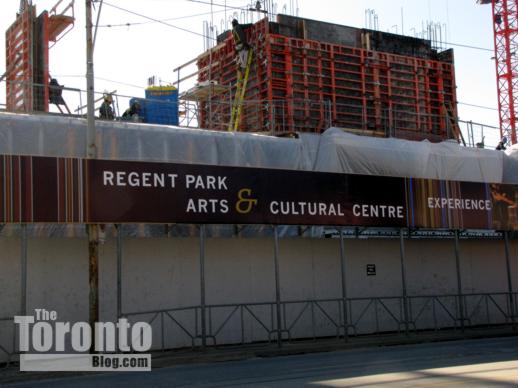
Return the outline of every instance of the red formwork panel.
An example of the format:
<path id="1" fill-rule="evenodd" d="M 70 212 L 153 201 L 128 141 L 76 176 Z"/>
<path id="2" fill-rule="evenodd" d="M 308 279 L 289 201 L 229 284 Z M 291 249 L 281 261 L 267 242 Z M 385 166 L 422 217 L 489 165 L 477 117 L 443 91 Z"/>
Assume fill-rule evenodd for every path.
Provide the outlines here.
<path id="1" fill-rule="evenodd" d="M 35 16 L 35 11 L 33 7 L 29 7 L 25 11 L 20 14 L 15 21 L 6 32 L 6 108 L 10 111 L 17 111 L 28 112 L 32 111 L 33 74 L 32 65 L 32 27 Z"/>
<path id="2" fill-rule="evenodd" d="M 448 125 L 447 115 L 456 117 L 456 103 L 454 67 L 452 63 L 407 56 L 291 37 L 270 33 L 268 21 L 262 21 L 247 29 L 247 35 L 255 56 L 247 88 L 242 118 L 238 130 L 252 132 L 322 132 L 331 126 L 370 131 L 375 135 L 417 139 L 440 140 L 454 136 Z M 230 106 L 235 89 L 237 74 L 232 38 L 229 33 L 227 38 L 210 52 L 198 57 L 199 82 L 211 80 L 227 87 L 228 92 L 213 96 L 210 101 L 204 101 L 200 107 L 200 127 L 218 130 L 227 130 L 230 117 Z"/>
<path id="3" fill-rule="evenodd" d="M 49 94 L 48 85 L 49 81 L 48 56 L 49 49 L 48 44 L 48 15 L 46 11 L 36 18 L 36 6 L 28 6 L 22 13 L 18 15 L 16 21 L 6 30 L 6 107 L 8 111 L 23 112 L 41 111 L 48 112 L 49 108 Z"/>

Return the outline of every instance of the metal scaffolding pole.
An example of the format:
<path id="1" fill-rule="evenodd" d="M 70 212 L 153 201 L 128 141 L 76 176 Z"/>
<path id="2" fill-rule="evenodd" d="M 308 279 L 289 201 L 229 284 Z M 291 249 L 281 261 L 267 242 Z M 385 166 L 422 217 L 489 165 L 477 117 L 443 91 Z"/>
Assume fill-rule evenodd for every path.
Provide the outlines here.
<path id="1" fill-rule="evenodd" d="M 456 265 L 457 287 L 457 293 L 459 300 L 459 317 L 461 324 L 461 330 L 464 331 L 464 302 L 462 292 L 462 281 L 461 274 L 460 259 L 459 238 L 459 234 L 458 230 L 454 230 L 455 252 Z"/>
<path id="2" fill-rule="evenodd" d="M 403 227 L 400 230 L 400 256 L 401 270 L 403 302 L 403 308 L 404 318 L 405 332 L 408 336 L 409 326 L 409 314 L 407 292 L 406 276 L 405 263 L 405 253 L 404 234 Z"/>
<path id="3" fill-rule="evenodd" d="M 278 228 L 275 224 L 273 227 L 274 231 L 274 257 L 275 279 L 276 308 L 277 336 L 277 342 L 279 347 L 282 347 L 282 327 L 281 304 L 280 286 L 279 263 L 279 245 Z"/>
<path id="4" fill-rule="evenodd" d="M 200 297 L 201 319 L 201 330 L 202 348 L 206 348 L 206 302 L 205 279 L 205 225 L 200 225 L 200 253 L 199 257 L 200 273 Z"/>
<path id="5" fill-rule="evenodd" d="M 510 259 L 509 242 L 509 232 L 504 230 L 503 234 L 505 253 L 506 265 L 508 288 L 510 308 L 511 319 L 513 330 L 516 330 L 515 313 L 515 308 L 513 291 L 512 280 L 512 276 Z"/>
<path id="6" fill-rule="evenodd" d="M 348 319 L 347 296 L 346 263 L 345 254 L 343 232 L 342 226 L 339 230 L 340 234 L 340 241 L 339 239 L 340 247 L 340 255 L 341 277 L 342 299 L 342 308 L 344 332 L 344 340 L 347 341 L 348 339 Z"/>
<path id="7" fill-rule="evenodd" d="M 27 315 L 27 224 L 21 224 L 21 300 L 20 315 L 25 316 Z"/>

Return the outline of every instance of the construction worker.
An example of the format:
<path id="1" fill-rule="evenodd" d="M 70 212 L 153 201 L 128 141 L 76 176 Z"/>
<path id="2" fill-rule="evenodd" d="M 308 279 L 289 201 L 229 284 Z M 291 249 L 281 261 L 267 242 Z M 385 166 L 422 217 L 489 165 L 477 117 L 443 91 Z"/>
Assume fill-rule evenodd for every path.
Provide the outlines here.
<path id="1" fill-rule="evenodd" d="M 507 139 L 505 135 L 500 141 L 496 147 L 496 150 L 500 150 L 505 151 L 506 149 Z"/>
<path id="2" fill-rule="evenodd" d="M 137 100 L 133 100 L 135 101 L 131 101 L 130 106 L 123 114 L 122 117 L 123 120 L 132 121 L 136 121 L 136 122 L 140 121 L 140 116 L 139 116 L 141 105 L 140 107 L 140 102 Z"/>
<path id="3" fill-rule="evenodd" d="M 249 46 L 247 40 L 246 35 L 242 27 L 239 23 L 237 19 L 233 19 L 232 24 L 233 28 L 232 33 L 233 38 L 236 52 L 238 53 L 237 60 L 238 64 L 241 70 L 243 70 L 246 68 Z"/>
<path id="4" fill-rule="evenodd" d="M 100 119 L 107 120 L 113 120 L 114 118 L 114 114 L 113 109 L 111 105 L 113 101 L 113 98 L 111 94 L 107 93 L 105 93 L 103 97 L 103 102 L 100 108 L 99 109 L 99 115 Z"/>
<path id="5" fill-rule="evenodd" d="M 61 86 L 55 78 L 51 78 L 49 84 L 49 102 L 56 105 L 63 105 L 65 104 L 64 100 L 62 96 L 63 86 Z"/>

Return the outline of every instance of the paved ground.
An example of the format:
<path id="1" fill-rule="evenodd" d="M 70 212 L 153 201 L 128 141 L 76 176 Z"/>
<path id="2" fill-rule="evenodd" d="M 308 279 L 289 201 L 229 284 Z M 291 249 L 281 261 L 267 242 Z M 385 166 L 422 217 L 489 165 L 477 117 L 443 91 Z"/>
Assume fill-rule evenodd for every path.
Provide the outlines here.
<path id="1" fill-rule="evenodd" d="M 161 368 L 148 373 L 117 373 L 68 377 L 52 380 L 31 381 L 12 385 L 17 386 L 37 387 L 50 385 L 54 387 L 110 387 L 123 386 L 170 387 L 232 387 L 241 386 L 264 387 L 296 387 L 300 386 L 327 387 L 347 386 L 352 387 L 384 386 L 393 387 L 437 386 L 456 387 L 460 386 L 481 387 L 518 387 L 518 337 L 480 339 L 422 344 L 376 347 L 292 356 L 284 356 L 202 364 L 192 364 Z"/>

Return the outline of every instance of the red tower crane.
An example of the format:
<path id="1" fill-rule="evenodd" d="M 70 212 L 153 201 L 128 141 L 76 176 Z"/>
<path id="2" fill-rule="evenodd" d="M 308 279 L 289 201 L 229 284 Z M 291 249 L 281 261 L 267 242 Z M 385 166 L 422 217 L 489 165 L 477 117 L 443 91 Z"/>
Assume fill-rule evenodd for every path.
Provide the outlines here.
<path id="1" fill-rule="evenodd" d="M 500 134 L 503 139 L 504 135 L 512 145 L 517 143 L 517 137 L 518 83 L 518 0 L 476 0 L 480 4 L 491 4 L 492 8 L 495 58 L 497 79 L 498 101 L 500 125 Z"/>

